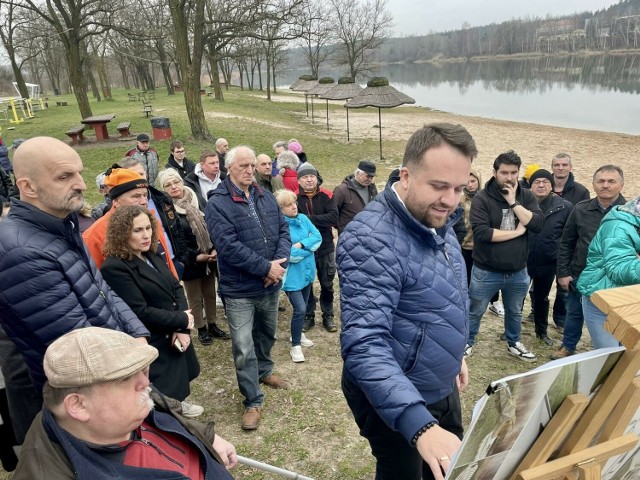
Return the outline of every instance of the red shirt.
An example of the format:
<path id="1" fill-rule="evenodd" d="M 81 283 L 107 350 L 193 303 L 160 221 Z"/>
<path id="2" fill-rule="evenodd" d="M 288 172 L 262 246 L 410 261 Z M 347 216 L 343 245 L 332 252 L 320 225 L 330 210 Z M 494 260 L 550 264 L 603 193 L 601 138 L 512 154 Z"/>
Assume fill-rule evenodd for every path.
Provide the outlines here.
<path id="1" fill-rule="evenodd" d="M 204 480 L 204 475 L 201 464 L 198 450 L 179 436 L 166 432 L 161 432 L 145 421 L 135 432 L 135 439 L 121 443 L 126 449 L 124 464 L 129 466 L 167 470 L 179 472 L 191 480 Z"/>

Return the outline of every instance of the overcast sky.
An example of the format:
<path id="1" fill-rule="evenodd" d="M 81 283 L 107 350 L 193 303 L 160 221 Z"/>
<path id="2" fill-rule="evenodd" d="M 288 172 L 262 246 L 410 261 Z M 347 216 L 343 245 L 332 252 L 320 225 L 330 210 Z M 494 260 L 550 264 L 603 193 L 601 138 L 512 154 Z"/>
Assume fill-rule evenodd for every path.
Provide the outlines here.
<path id="1" fill-rule="evenodd" d="M 618 2 L 614 0 L 461 0 L 389 0 L 388 7 L 394 18 L 394 36 L 414 34 L 426 34 L 430 32 L 444 31 L 460 28 L 465 21 L 472 26 L 478 26 L 493 23 L 497 23 L 514 18 L 529 16 L 545 17 L 548 13 L 554 16 L 578 12 L 600 10 Z"/>

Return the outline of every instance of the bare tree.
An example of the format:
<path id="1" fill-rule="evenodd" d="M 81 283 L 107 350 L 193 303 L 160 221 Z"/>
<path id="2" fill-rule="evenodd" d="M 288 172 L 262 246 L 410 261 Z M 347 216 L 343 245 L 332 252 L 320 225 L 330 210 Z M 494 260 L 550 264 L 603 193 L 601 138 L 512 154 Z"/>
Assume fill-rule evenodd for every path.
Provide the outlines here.
<path id="1" fill-rule="evenodd" d="M 328 3 L 322 0 L 310 0 L 303 6 L 301 17 L 301 23 L 302 30 L 299 44 L 300 43 L 302 47 L 312 75 L 318 77 L 319 68 L 322 63 L 327 60 L 331 53 L 330 45 L 335 41 L 335 37 L 333 33 L 334 15 L 334 11 Z"/>
<path id="2" fill-rule="evenodd" d="M 16 0 L 25 8 L 37 13 L 54 28 L 60 39 L 65 50 L 70 82 L 74 92 L 82 118 L 93 115 L 87 94 L 86 81 L 86 41 L 89 36 L 101 34 L 109 29 L 111 24 L 110 19 L 111 14 L 119 8 L 117 3 L 107 3 L 100 0 L 47 0 L 43 1 L 35 0 Z"/>
<path id="3" fill-rule="evenodd" d="M 392 16 L 386 9 L 388 0 L 330 0 L 336 17 L 335 33 L 339 41 L 340 47 L 338 51 L 337 64 L 348 66 L 351 78 L 355 81 L 357 75 L 371 69 L 374 50 L 378 48 L 389 34 L 392 23 Z"/>
<path id="4" fill-rule="evenodd" d="M 13 0 L 6 1 L 0 0 L 0 17 L 2 20 L 0 24 L 0 38 L 10 60 L 11 66 L 21 97 L 25 98 L 29 98 L 29 94 L 22 71 L 23 64 L 29 59 L 35 56 L 36 52 L 30 54 L 19 61 L 17 53 L 19 46 L 17 35 L 20 30 L 28 27 L 29 21 Z"/>

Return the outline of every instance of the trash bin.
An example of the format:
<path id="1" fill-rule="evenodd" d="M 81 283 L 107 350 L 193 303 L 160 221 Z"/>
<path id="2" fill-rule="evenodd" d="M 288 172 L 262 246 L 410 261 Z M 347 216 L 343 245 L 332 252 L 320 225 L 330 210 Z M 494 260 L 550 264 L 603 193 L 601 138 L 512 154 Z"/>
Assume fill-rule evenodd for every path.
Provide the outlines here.
<path id="1" fill-rule="evenodd" d="M 170 119 L 167 117 L 155 117 L 150 119 L 151 124 L 153 132 L 153 136 L 155 141 L 171 138 L 172 132 L 170 126 Z"/>

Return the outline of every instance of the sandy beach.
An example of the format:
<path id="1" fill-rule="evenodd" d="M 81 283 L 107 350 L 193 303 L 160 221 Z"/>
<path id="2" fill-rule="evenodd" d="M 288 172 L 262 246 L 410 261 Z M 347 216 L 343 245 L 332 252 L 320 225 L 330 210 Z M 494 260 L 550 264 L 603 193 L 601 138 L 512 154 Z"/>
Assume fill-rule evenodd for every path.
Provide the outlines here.
<path id="1" fill-rule="evenodd" d="M 448 122 L 461 124 L 467 128 L 476 140 L 479 152 L 478 158 L 474 162 L 474 167 L 481 173 L 484 182 L 491 176 L 493 161 L 498 154 L 511 149 L 520 155 L 525 166 L 534 163 L 540 164 L 543 168 L 549 169 L 554 155 L 561 152 L 571 154 L 575 179 L 591 190 L 591 180 L 594 172 L 600 165 L 613 164 L 620 166 L 625 174 L 625 185 L 623 193 L 628 199 L 640 194 L 640 174 L 635 167 L 640 148 L 640 137 L 626 134 L 592 131 L 459 115 L 430 110 L 422 107 L 405 106 L 392 109 L 382 109 L 383 152 L 389 171 L 401 162 L 404 143 L 419 126 L 432 122 Z M 351 142 L 378 138 L 378 112 L 376 108 L 350 109 L 349 118 Z M 326 121 L 325 100 L 314 100 L 315 126 L 311 126 L 311 116 L 307 117 L 304 109 L 291 113 L 299 117 L 301 123 L 310 125 L 304 133 L 320 136 L 328 135 L 323 127 Z M 332 139 L 337 140 L 342 133 L 346 144 L 346 108 L 330 109 L 329 118 Z M 273 101 L 304 103 L 304 97 L 297 95 L 274 95 Z M 330 105 L 342 106 L 342 102 L 330 102 Z M 208 116 L 219 116 L 215 113 L 208 112 Z"/>

